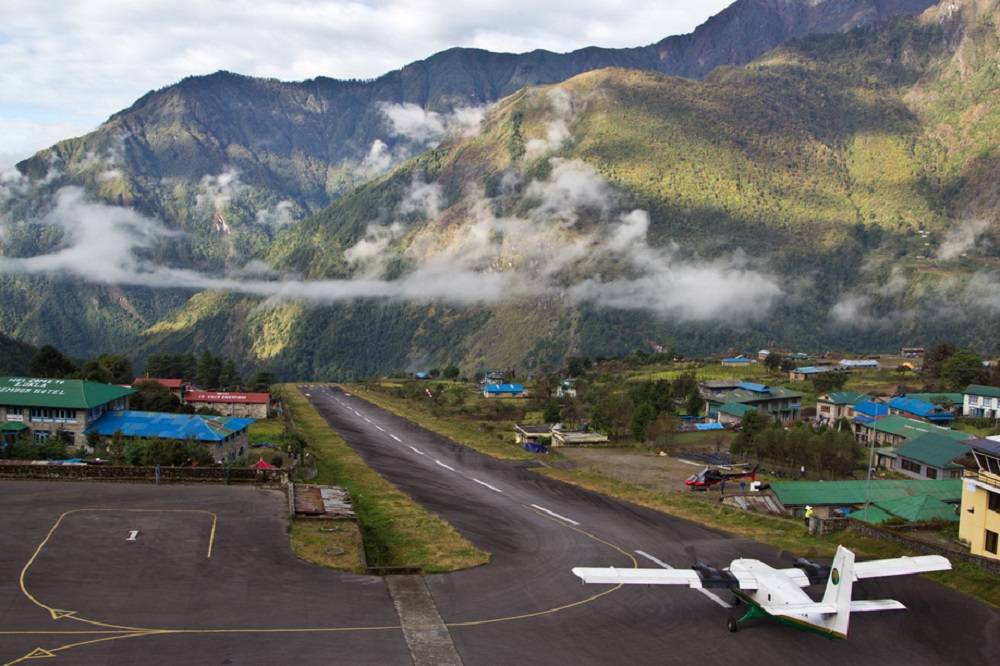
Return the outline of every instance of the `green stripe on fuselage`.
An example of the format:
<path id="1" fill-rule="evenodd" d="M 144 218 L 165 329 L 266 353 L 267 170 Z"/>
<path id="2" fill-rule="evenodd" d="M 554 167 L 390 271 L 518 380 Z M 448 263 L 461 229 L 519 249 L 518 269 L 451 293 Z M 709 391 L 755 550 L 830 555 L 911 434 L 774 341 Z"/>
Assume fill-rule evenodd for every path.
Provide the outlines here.
<path id="1" fill-rule="evenodd" d="M 739 622 L 759 617 L 765 617 L 785 625 L 832 639 L 846 639 L 846 635 L 787 616 L 779 616 L 771 614 L 749 595 L 739 590 L 733 590 L 734 594 L 751 607 Z"/>

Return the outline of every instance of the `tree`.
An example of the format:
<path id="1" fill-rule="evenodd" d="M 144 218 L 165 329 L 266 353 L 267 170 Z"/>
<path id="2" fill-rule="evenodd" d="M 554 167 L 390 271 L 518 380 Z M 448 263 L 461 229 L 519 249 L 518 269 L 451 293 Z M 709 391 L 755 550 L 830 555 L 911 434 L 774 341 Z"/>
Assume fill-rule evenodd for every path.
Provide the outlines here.
<path id="1" fill-rule="evenodd" d="M 96 360 L 91 360 L 84 363 L 80 370 L 72 374 L 74 378 L 79 379 L 104 383 L 111 383 L 111 377 L 107 370 Z"/>
<path id="2" fill-rule="evenodd" d="M 567 362 L 566 371 L 569 377 L 578 377 L 582 375 L 592 366 L 592 362 L 589 358 L 575 357 L 568 357 Z"/>
<path id="3" fill-rule="evenodd" d="M 242 385 L 242 379 L 237 370 L 234 362 L 230 359 L 225 359 L 222 365 L 219 380 L 219 388 L 226 390 L 238 390 Z"/>
<path id="4" fill-rule="evenodd" d="M 818 395 L 822 395 L 834 391 L 842 390 L 848 378 L 848 373 L 839 371 L 828 371 L 816 375 L 811 379 L 814 389 Z"/>
<path id="5" fill-rule="evenodd" d="M 56 348 L 50 345 L 45 345 L 36 352 L 31 361 L 29 368 L 29 372 L 32 377 L 58 379 L 65 378 L 77 370 L 76 365 Z"/>
<path id="6" fill-rule="evenodd" d="M 773 373 L 779 371 L 783 365 L 783 360 L 779 354 L 772 352 L 765 357 L 764 364 L 768 371 Z"/>
<path id="7" fill-rule="evenodd" d="M 677 433 L 677 427 L 680 421 L 678 417 L 671 412 L 663 412 L 658 415 L 656 419 L 647 429 L 647 439 L 652 442 L 657 446 L 667 449 L 671 448 L 675 440 Z"/>
<path id="8" fill-rule="evenodd" d="M 685 404 L 685 408 L 688 415 L 700 415 L 706 403 L 697 389 L 696 389 L 688 394 Z"/>
<path id="9" fill-rule="evenodd" d="M 274 374 L 264 371 L 260 371 L 255 374 L 249 385 L 249 390 L 256 392 L 268 392 L 271 384 L 275 382 Z"/>
<path id="10" fill-rule="evenodd" d="M 698 390 L 698 381 L 696 375 L 692 372 L 688 372 L 682 374 L 675 378 L 672 384 L 672 394 L 675 396 L 688 396 L 693 392 Z"/>
<path id="11" fill-rule="evenodd" d="M 145 411 L 175 413 L 192 413 L 193 409 L 179 400 L 168 388 L 154 381 L 140 381 L 134 387 L 136 392 L 130 397 L 130 408 L 139 411 Z"/>
<path id="12" fill-rule="evenodd" d="M 937 343 L 925 351 L 923 367 L 924 372 L 932 376 L 939 377 L 944 362 L 954 354 L 957 350 L 955 346 L 950 343 Z"/>
<path id="13" fill-rule="evenodd" d="M 556 423 L 560 421 L 561 415 L 561 407 L 559 403 L 555 401 L 549 401 L 545 406 L 543 413 L 543 421 L 546 423 Z"/>
<path id="14" fill-rule="evenodd" d="M 647 429 L 655 422 L 657 415 L 656 409 L 647 402 L 643 402 L 633 412 L 631 423 L 631 430 L 634 439 L 641 442 L 646 441 Z"/>
<path id="15" fill-rule="evenodd" d="M 619 439 L 626 434 L 631 424 L 634 405 L 630 397 L 626 395 L 617 393 L 607 393 L 598 401 L 593 410 L 593 423 L 596 428 L 604 432 L 612 439 Z"/>
<path id="16" fill-rule="evenodd" d="M 108 376 L 108 382 L 113 384 L 130 385 L 134 380 L 134 375 L 132 363 L 127 357 L 120 355 L 102 354 L 96 360 L 99 365 L 105 370 Z"/>
<path id="17" fill-rule="evenodd" d="M 958 350 L 941 364 L 938 376 L 947 382 L 949 386 L 957 390 L 962 390 L 970 384 L 986 383 L 988 376 L 987 370 L 983 364 L 982 359 L 974 352 L 970 350 Z"/>
<path id="18" fill-rule="evenodd" d="M 203 389 L 218 389 L 222 368 L 222 360 L 214 356 L 206 349 L 198 359 L 196 374 L 196 383 Z"/>

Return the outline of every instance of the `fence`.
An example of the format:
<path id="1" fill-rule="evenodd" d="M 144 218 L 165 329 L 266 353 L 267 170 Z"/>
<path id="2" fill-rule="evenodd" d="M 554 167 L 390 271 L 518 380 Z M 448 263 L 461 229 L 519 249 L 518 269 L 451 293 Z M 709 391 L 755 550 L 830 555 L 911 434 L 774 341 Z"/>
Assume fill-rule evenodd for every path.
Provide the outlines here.
<path id="1" fill-rule="evenodd" d="M 168 467 L 146 467 L 95 465 L 44 465 L 0 463 L 0 478 L 13 479 L 92 480 L 118 481 L 181 482 L 226 483 L 282 483 L 285 478 L 285 472 L 281 470 L 261 470 L 249 468 L 196 467 L 190 468 Z"/>

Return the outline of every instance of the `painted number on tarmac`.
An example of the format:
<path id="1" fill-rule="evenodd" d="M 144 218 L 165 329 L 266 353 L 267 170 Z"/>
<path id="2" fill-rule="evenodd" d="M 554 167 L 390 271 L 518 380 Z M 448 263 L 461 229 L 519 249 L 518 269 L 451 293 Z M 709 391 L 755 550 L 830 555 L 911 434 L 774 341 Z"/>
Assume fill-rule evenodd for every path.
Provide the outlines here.
<path id="1" fill-rule="evenodd" d="M 139 533 L 139 530 L 131 530 L 126 540 L 126 541 L 135 542 Z"/>

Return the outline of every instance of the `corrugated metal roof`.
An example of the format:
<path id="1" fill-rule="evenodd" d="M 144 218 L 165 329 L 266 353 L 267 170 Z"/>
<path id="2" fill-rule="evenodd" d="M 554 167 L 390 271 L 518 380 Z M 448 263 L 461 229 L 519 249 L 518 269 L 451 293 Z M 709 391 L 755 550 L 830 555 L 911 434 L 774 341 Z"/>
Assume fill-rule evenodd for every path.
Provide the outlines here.
<path id="1" fill-rule="evenodd" d="M 969 452 L 969 448 L 951 438 L 935 433 L 926 433 L 908 440 L 897 449 L 897 456 L 910 459 L 924 464 L 943 469 L 961 467 L 953 461 Z"/>
<path id="2" fill-rule="evenodd" d="M 104 405 L 134 393 L 134 389 L 89 381 L 65 379 L 44 379 L 17 377 L 0 377 L 0 404 L 12 406 L 73 409 L 88 409 Z"/>
<path id="3" fill-rule="evenodd" d="M 965 394 L 996 398 L 1000 398 L 1000 387 L 987 386 L 975 384 L 970 384 L 964 391 Z"/>
<path id="4" fill-rule="evenodd" d="M 939 498 L 929 495 L 920 495 L 900 498 L 879 503 L 879 507 L 895 516 L 911 522 L 925 522 L 935 520 L 941 520 L 951 522 L 958 522 L 959 518 L 956 513 L 954 505 L 943 502 Z"/>
<path id="5" fill-rule="evenodd" d="M 181 389 L 185 383 L 183 379 L 177 378 L 164 378 L 140 377 L 139 378 L 135 378 L 132 385 L 134 387 L 141 383 L 147 382 L 156 383 L 172 390 L 177 389 Z"/>
<path id="6" fill-rule="evenodd" d="M 806 367 L 801 367 L 795 368 L 794 372 L 802 374 L 816 374 L 825 373 L 834 369 L 830 367 L 804 366 Z"/>
<path id="7" fill-rule="evenodd" d="M 724 363 L 751 363 L 755 362 L 754 360 L 746 357 L 732 357 L 728 358 L 723 358 L 722 361 Z"/>
<path id="8" fill-rule="evenodd" d="M 868 399 L 868 394 L 852 391 L 840 391 L 832 392 L 819 398 L 819 402 L 830 403 L 836 405 L 855 405 Z"/>
<path id="9" fill-rule="evenodd" d="M 17 433 L 22 431 L 27 430 L 27 426 L 23 423 L 19 422 L 7 422 L 0 424 L 0 432 L 11 433 Z"/>
<path id="10" fill-rule="evenodd" d="M 908 393 L 905 397 L 921 400 L 929 403 L 936 404 L 943 402 L 947 402 L 957 406 L 963 403 L 963 393 L 942 392 L 938 393 Z"/>
<path id="11" fill-rule="evenodd" d="M 716 422 L 710 422 L 708 423 L 701 423 L 695 424 L 696 431 L 710 431 L 725 430 L 724 426 L 720 423 Z"/>
<path id="12" fill-rule="evenodd" d="M 113 411 L 105 414 L 86 429 L 86 434 L 94 433 L 109 438 L 119 431 L 123 436 L 183 440 L 192 439 L 198 441 L 221 442 L 231 435 L 243 431 L 256 420 L 244 418 L 209 416 L 133 411 Z"/>
<path id="13" fill-rule="evenodd" d="M 719 412 L 742 418 L 748 411 L 757 411 L 754 407 L 750 405 L 733 402 L 729 402 L 722 405 L 718 410 Z"/>
<path id="14" fill-rule="evenodd" d="M 268 404 L 271 396 L 267 393 L 247 393 L 225 392 L 193 391 L 189 391 L 184 394 L 184 402 L 198 402 L 232 404 Z"/>
<path id="15" fill-rule="evenodd" d="M 951 412 L 937 405 L 917 399 L 904 397 L 894 397 L 889 402 L 890 408 L 916 415 L 925 418 L 938 421 L 951 421 L 954 417 Z"/>
<path id="16" fill-rule="evenodd" d="M 867 481 L 863 480 L 815 482 L 809 481 L 771 483 L 771 488 L 782 503 L 787 506 L 810 505 L 831 505 L 842 506 L 862 504 L 866 501 L 866 487 Z M 873 503 L 880 503 L 902 497 L 917 495 L 933 495 L 944 501 L 959 501 L 961 496 L 961 479 L 949 479 L 945 480 L 871 480 L 870 498 Z"/>
<path id="17" fill-rule="evenodd" d="M 863 508 L 850 513 L 850 518 L 863 521 L 870 524 L 882 524 L 894 519 L 892 515 L 875 505 L 869 505 L 867 509 Z"/>
<path id="18" fill-rule="evenodd" d="M 520 393 L 524 392 L 524 387 L 520 384 L 490 384 L 485 387 L 486 392 L 491 393 Z"/>
<path id="19" fill-rule="evenodd" d="M 924 433 L 933 432 L 951 438 L 956 441 L 962 441 L 971 437 L 969 434 L 935 425 L 926 422 L 908 418 L 898 415 L 889 415 L 877 420 L 872 427 L 878 431 L 907 438 L 916 437 Z"/>
<path id="20" fill-rule="evenodd" d="M 878 403 L 870 400 L 865 400 L 854 405 L 854 412 L 869 417 L 874 417 L 887 416 L 889 413 L 889 406 L 882 403 Z"/>

